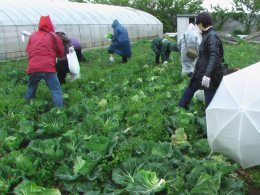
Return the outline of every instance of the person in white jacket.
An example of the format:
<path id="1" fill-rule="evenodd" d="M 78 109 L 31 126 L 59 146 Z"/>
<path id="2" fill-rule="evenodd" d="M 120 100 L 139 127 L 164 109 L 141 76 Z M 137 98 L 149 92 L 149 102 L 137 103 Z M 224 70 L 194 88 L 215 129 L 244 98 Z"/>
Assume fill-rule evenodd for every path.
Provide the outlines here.
<path id="1" fill-rule="evenodd" d="M 187 75 L 187 76 L 191 77 L 194 70 L 195 65 L 197 58 L 193 59 L 195 58 L 188 57 L 186 54 L 187 52 L 187 48 L 191 47 L 197 49 L 195 50 L 199 51 L 199 47 L 202 40 L 201 31 L 197 26 L 191 23 L 190 23 L 186 31 L 180 38 L 178 42 L 178 48 L 181 54 L 182 73 L 183 76 Z"/>

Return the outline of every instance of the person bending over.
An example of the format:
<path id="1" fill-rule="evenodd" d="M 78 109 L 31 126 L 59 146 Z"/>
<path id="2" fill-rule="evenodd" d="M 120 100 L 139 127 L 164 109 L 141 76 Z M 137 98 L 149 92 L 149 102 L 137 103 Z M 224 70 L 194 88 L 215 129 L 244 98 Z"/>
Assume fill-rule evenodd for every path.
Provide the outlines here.
<path id="1" fill-rule="evenodd" d="M 152 41 L 151 48 L 155 54 L 155 62 L 156 64 L 160 64 L 160 59 L 161 57 L 161 61 L 165 64 L 168 63 L 171 52 L 172 51 L 179 51 L 177 47 L 177 44 L 171 42 L 167 39 L 163 38 L 156 38 Z"/>

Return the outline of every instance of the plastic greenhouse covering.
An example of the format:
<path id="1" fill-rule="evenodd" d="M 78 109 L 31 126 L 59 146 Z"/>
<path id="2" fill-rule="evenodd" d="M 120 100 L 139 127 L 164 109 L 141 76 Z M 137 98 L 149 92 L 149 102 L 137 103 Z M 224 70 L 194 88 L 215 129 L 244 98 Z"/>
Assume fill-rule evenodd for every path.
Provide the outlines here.
<path id="1" fill-rule="evenodd" d="M 87 49 L 106 46 L 110 43 L 104 36 L 104 34 L 113 32 L 111 25 L 114 19 L 118 19 L 120 23 L 127 28 L 131 41 L 135 41 L 141 39 L 151 39 L 155 37 L 162 36 L 163 26 L 159 20 L 153 16 L 145 12 L 131 8 L 107 5 L 84 3 L 44 0 L 0 0 L 0 60 L 15 58 L 26 56 L 25 48 L 27 47 L 28 36 L 23 43 L 20 34 L 24 30 L 31 32 L 38 30 L 39 17 L 49 15 L 58 30 L 63 30 L 71 38 L 77 38 L 81 43 L 83 48 Z"/>

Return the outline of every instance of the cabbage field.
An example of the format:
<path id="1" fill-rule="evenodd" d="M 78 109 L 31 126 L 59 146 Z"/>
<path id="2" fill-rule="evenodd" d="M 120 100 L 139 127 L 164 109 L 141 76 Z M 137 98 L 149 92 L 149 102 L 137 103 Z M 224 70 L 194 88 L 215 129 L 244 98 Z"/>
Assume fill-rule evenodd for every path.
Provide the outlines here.
<path id="1" fill-rule="evenodd" d="M 84 52 L 87 62 L 81 63 L 81 79 L 63 85 L 64 108 L 60 110 L 53 108 L 50 94 L 44 82 L 40 82 L 35 101 L 27 103 L 24 98 L 27 87 L 28 77 L 25 73 L 27 59 L 9 61 L 0 63 L 1 74 L 0 79 L 0 108 L 1 112 L 0 123 L 0 194 L 14 194 L 18 195 L 33 194 L 51 195 L 64 194 L 76 195 L 81 194 L 93 195 L 106 194 L 134 194 L 207 195 L 230 195 L 249 194 L 253 190 L 260 190 L 260 171 L 259 167 L 244 170 L 236 163 L 219 154 L 211 154 L 206 137 L 205 107 L 203 103 L 193 100 L 188 111 L 178 108 L 177 103 L 188 81 L 181 77 L 181 67 L 178 53 L 172 53 L 170 62 L 166 65 L 155 65 L 149 41 L 140 41 L 132 45 L 133 56 L 127 64 L 121 64 L 120 56 L 115 56 L 115 63 L 109 63 L 107 49 L 100 49 Z M 243 68 L 260 60 L 260 45 L 241 42 L 239 45 L 225 45 L 225 57 L 230 66 Z"/>

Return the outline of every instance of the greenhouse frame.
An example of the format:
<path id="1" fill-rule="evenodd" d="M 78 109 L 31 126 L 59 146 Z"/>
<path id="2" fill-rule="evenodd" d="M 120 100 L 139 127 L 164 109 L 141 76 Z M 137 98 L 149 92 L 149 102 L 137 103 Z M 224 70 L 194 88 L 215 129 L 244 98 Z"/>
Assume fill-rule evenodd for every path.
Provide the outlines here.
<path id="1" fill-rule="evenodd" d="M 103 47 L 109 45 L 109 40 L 104 37 L 105 34 L 114 32 L 111 26 L 114 19 L 118 19 L 120 23 L 128 29 L 129 37 L 132 42 L 142 39 L 151 39 L 157 37 L 161 37 L 163 33 L 163 24 L 155 17 L 145 12 L 133 8 L 98 4 L 84 3 L 44 0 L 21 0 L 17 1 L 11 0 L 0 0 L 1 4 L 0 11 L 0 60 L 10 59 L 23 57 L 27 56 L 25 50 L 27 45 L 28 37 L 25 38 L 25 42 L 22 41 L 21 36 L 21 32 L 24 30 L 31 32 L 38 30 L 38 25 L 40 16 L 50 15 L 50 16 L 57 30 L 62 30 L 66 33 L 68 37 L 78 39 L 81 43 L 83 49 L 89 49 L 99 47 Z"/>

